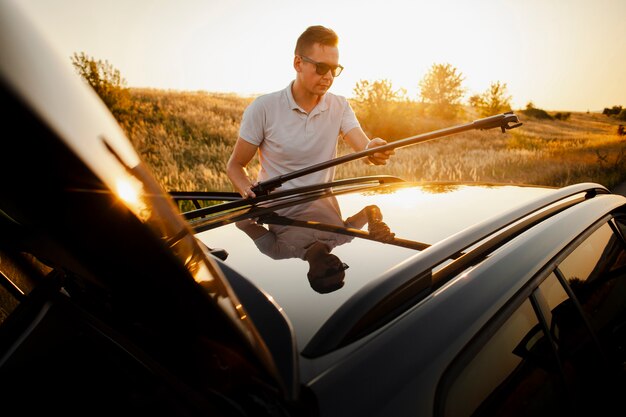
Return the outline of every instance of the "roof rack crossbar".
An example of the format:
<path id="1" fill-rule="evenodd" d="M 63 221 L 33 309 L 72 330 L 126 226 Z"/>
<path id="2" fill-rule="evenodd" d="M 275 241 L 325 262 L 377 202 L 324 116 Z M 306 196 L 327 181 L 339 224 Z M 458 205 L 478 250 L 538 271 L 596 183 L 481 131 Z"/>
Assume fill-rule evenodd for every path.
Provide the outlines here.
<path id="1" fill-rule="evenodd" d="M 503 133 L 507 130 L 516 128 L 522 125 L 519 121 L 518 117 L 512 112 L 507 112 L 460 125 L 455 126 L 421 134 L 398 140 L 385 145 L 349 154 L 326 161 L 260 182 L 251 189 L 257 196 L 261 195 L 265 195 L 277 188 L 287 181 L 297 178 L 354 160 L 364 158 L 382 152 L 412 145 L 470 130 L 485 130 L 495 128 L 500 128 Z"/>

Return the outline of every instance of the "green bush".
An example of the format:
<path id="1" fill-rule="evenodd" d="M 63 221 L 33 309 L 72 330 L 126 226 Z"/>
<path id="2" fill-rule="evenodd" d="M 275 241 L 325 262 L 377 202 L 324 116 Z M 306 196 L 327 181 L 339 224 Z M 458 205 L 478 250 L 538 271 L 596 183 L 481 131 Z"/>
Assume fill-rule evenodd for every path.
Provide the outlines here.
<path id="1" fill-rule="evenodd" d="M 604 108 L 602 114 L 609 116 L 615 115 L 619 115 L 622 111 L 622 106 L 614 106 L 610 108 Z"/>
<path id="2" fill-rule="evenodd" d="M 538 119 L 542 119 L 553 120 L 553 117 L 548 113 L 545 110 L 534 107 L 533 103 L 529 102 L 527 105 L 525 110 L 521 110 L 524 115 Z"/>

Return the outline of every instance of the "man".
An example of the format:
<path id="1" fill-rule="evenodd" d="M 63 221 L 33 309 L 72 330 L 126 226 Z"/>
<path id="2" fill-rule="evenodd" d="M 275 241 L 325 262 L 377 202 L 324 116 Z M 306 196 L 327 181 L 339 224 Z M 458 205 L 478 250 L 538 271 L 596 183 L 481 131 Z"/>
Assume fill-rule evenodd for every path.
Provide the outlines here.
<path id="1" fill-rule="evenodd" d="M 344 68 L 339 64 L 338 37 L 333 30 L 320 26 L 311 26 L 305 30 L 297 40 L 293 62 L 296 77 L 286 89 L 258 97 L 244 112 L 239 136 L 227 165 L 227 174 L 235 189 L 245 198 L 256 197 L 251 188 L 256 184 L 248 177 L 246 167 L 258 150 L 261 167 L 257 180 L 262 181 L 322 162 L 336 157 L 337 139 L 341 135 L 356 152 L 386 144 L 385 140 L 377 138 L 370 141 L 361 128 L 351 107 L 345 98 L 328 92 L 335 78 Z M 334 167 L 283 183 L 281 190 L 312 184 L 333 181 Z M 369 162 L 378 165 L 385 164 L 394 151 L 384 151 L 368 157 Z"/>

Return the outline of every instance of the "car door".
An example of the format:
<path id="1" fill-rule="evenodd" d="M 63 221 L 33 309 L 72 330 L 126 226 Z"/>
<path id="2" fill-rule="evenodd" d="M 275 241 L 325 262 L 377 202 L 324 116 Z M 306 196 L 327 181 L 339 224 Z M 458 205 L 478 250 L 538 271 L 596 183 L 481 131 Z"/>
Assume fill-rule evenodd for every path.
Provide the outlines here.
<path id="1" fill-rule="evenodd" d="M 574 241 L 551 263 L 542 272 L 529 296 L 512 300 L 506 317 L 494 317 L 490 325 L 483 329 L 483 337 L 477 337 L 449 368 L 440 387 L 436 414 L 444 416 L 504 416 L 601 414 L 606 415 L 623 415 L 624 411 L 621 398 L 624 388 L 623 364 L 626 359 L 624 347 L 626 320 L 626 253 L 622 231 L 625 226 L 624 217 L 618 216 L 603 219 Z"/>

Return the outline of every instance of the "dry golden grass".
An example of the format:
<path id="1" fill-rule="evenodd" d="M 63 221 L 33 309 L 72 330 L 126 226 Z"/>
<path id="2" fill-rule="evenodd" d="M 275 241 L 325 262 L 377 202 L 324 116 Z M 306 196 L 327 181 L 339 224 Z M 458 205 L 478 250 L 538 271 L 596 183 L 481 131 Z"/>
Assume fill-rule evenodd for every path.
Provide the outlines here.
<path id="1" fill-rule="evenodd" d="M 209 94 L 205 92 L 181 92 L 146 89 L 132 90 L 133 100 L 141 105 L 135 111 L 136 117 L 122 124 L 131 141 L 166 190 L 230 190 L 230 183 L 225 173 L 225 165 L 237 137 L 241 115 L 251 99 L 229 94 Z"/>
<path id="2" fill-rule="evenodd" d="M 626 179 L 625 141 L 616 134 L 618 121 L 601 114 L 587 113 L 572 113 L 568 120 L 541 120 L 525 117 L 521 112 L 517 113 L 524 126 L 502 134 L 499 130 L 471 131 L 396 150 L 396 154 L 386 166 L 371 166 L 357 160 L 338 167 L 336 172 L 337 178 L 347 178 L 365 175 L 393 175 L 416 181 L 469 181 L 537 184 L 559 186 L 586 181 L 598 182 L 611 188 Z M 225 172 L 225 166 L 237 137 L 242 112 L 252 99 L 233 95 L 198 92 L 181 92 L 133 89 L 131 93 L 136 106 L 131 117 L 125 119 L 122 125 L 132 142 L 166 190 L 208 190 L 233 191 Z M 410 125 L 417 132 L 407 132 L 403 137 L 468 122 L 477 119 L 470 109 L 466 109 L 463 120 L 448 122 L 422 117 Z M 255 157 L 248 172 L 255 177 L 258 170 L 258 161 Z M 340 156 L 350 151 L 341 140 L 338 147 Z"/>
<path id="3" fill-rule="evenodd" d="M 611 188 L 626 178 L 626 168 L 624 158 L 626 142 L 615 133 L 618 123 L 600 114 L 574 113 L 568 121 L 539 120 L 520 117 L 524 125 L 520 128 L 502 133 L 497 130 L 467 132 L 409 147 L 397 149 L 396 154 L 386 166 L 368 166 L 357 160 L 337 169 L 338 178 L 346 178 L 364 175 L 389 174 L 416 181 L 469 181 L 537 184 L 559 186 L 585 181 L 599 182 Z M 346 145 L 340 147 L 342 153 L 348 152 Z"/>

